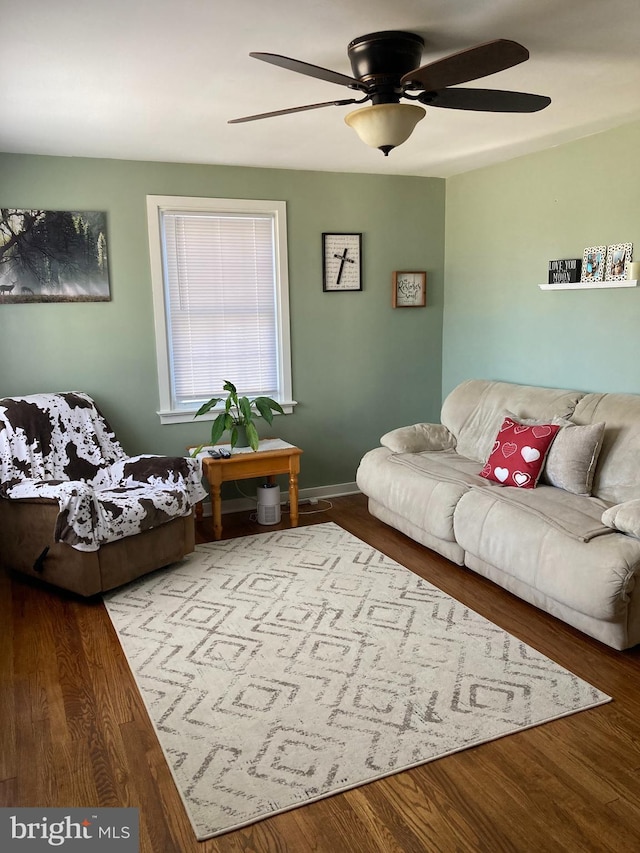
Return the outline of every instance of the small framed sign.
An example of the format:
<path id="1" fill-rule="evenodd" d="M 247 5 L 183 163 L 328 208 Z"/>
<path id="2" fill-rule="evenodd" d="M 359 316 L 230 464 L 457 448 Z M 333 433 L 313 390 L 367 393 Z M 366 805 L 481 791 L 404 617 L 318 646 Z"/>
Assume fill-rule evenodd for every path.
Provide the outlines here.
<path id="1" fill-rule="evenodd" d="M 571 283 L 575 283 L 580 281 L 582 263 L 582 259 L 565 259 L 549 261 L 548 278 L 548 284 Z"/>
<path id="2" fill-rule="evenodd" d="M 357 291 L 362 290 L 362 268 L 361 263 L 362 233 L 322 233 L 323 268 L 323 288 L 324 292 Z"/>
<path id="3" fill-rule="evenodd" d="M 392 296 L 392 302 L 393 308 L 408 307 L 422 307 L 426 306 L 426 281 L 427 275 L 425 271 L 397 271 L 393 273 Z"/>

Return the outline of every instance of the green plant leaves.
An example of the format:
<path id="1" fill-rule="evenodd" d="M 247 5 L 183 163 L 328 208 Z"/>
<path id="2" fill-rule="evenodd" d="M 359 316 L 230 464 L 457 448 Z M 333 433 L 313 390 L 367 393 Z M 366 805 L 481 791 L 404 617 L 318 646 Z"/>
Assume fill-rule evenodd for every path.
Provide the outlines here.
<path id="1" fill-rule="evenodd" d="M 280 405 L 280 404 L 271 398 L 264 396 L 254 398 L 253 402 L 262 417 L 266 420 L 269 425 L 271 425 L 273 420 L 273 415 L 271 410 L 284 414 L 284 411 Z"/>
<path id="2" fill-rule="evenodd" d="M 239 399 L 239 408 L 245 424 L 249 425 L 248 424 L 252 422 L 253 414 L 251 407 L 251 403 L 247 397 L 244 396 Z"/>
<path id="3" fill-rule="evenodd" d="M 246 426 L 247 437 L 251 448 L 255 451 L 257 451 L 259 446 L 259 436 L 256 428 L 253 422 L 248 422 Z"/>
<path id="4" fill-rule="evenodd" d="M 230 428 L 233 424 L 233 419 L 228 413 L 224 412 L 218 415 L 212 423 L 211 432 L 211 444 L 213 445 L 217 443 L 226 429 Z"/>
<path id="5" fill-rule="evenodd" d="M 224 398 L 213 398 L 201 406 L 194 416 L 194 418 L 203 415 L 207 413 L 217 405 Z"/>
<path id="6" fill-rule="evenodd" d="M 247 435 L 251 448 L 256 451 L 259 445 L 259 436 L 254 423 L 254 417 L 262 417 L 270 426 L 273 421 L 273 412 L 285 414 L 280 404 L 268 396 L 259 396 L 253 399 L 243 396 L 239 398 L 236 387 L 231 381 L 225 379 L 223 389 L 229 393 L 226 398 L 215 397 L 201 406 L 193 417 L 197 417 L 209 413 L 219 403 L 224 401 L 224 411 L 219 414 L 212 423 L 211 432 L 211 444 L 216 444 L 227 429 L 231 432 L 230 441 L 232 448 L 236 445 L 238 438 L 238 432 L 236 425 L 246 427 Z"/>

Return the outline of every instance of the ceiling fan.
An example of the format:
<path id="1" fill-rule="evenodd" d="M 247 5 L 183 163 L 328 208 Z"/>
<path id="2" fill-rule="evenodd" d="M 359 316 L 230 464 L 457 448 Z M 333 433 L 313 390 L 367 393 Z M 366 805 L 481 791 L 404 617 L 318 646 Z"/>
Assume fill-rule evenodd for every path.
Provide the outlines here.
<path id="1" fill-rule="evenodd" d="M 328 101 L 253 115 L 231 120 L 230 124 L 245 122 L 326 107 L 371 102 L 371 106 L 360 108 L 348 114 L 345 119 L 365 143 L 382 150 L 385 156 L 395 147 L 408 139 L 417 123 L 426 114 L 423 106 L 399 103 L 404 99 L 428 106 L 462 110 L 516 113 L 536 112 L 548 106 L 552 99 L 541 95 L 493 89 L 455 88 L 460 84 L 481 78 L 517 65 L 529 58 L 529 51 L 516 41 L 501 39 L 483 43 L 421 66 L 424 41 L 420 35 L 399 31 L 382 31 L 361 36 L 350 42 L 347 51 L 354 76 L 350 76 L 279 54 L 252 52 L 250 56 L 283 68 L 358 91 L 362 97 Z"/>

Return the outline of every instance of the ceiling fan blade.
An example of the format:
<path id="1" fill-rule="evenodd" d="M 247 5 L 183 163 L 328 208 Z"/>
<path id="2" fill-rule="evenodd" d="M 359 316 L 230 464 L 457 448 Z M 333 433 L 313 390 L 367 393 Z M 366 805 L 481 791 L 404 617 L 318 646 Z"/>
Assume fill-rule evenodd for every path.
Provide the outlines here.
<path id="1" fill-rule="evenodd" d="M 514 66 L 528 59 L 530 54 L 525 47 L 514 41 L 501 39 L 478 45 L 423 66 L 405 74 L 401 80 L 403 86 L 434 91 L 487 76 Z"/>
<path id="2" fill-rule="evenodd" d="M 439 91 L 422 93 L 417 100 L 426 105 L 451 109 L 511 113 L 532 113 L 543 109 L 551 103 L 551 99 L 546 96 L 527 93 L 502 90 L 467 88 L 447 88 Z"/>
<path id="3" fill-rule="evenodd" d="M 366 91 L 367 86 L 357 79 L 328 69 L 288 57 L 276 54 L 260 52 L 250 52 L 250 56 L 280 67 L 322 80 Z"/>
<path id="4" fill-rule="evenodd" d="M 344 99 L 319 103 L 274 111 L 239 118 L 227 121 L 229 124 L 240 123 L 289 114 L 310 110 L 331 106 L 339 106 L 362 102 L 355 99 Z"/>

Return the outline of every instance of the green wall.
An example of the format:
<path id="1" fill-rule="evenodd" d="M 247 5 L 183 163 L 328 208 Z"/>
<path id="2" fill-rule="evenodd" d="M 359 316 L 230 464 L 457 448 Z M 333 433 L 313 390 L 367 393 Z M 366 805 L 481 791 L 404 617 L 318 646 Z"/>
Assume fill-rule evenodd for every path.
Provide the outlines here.
<path id="1" fill-rule="evenodd" d="M 585 247 L 633 241 L 637 259 L 640 255 L 640 123 L 633 124 L 498 165 L 457 176 L 447 180 L 443 390 L 444 395 L 462 380 L 472 377 L 497 379 L 545 386 L 640 393 L 640 288 L 582 291 L 540 291 L 538 284 L 546 282 L 548 260 L 581 256 Z"/>
<path id="2" fill-rule="evenodd" d="M 64 389 L 89 391 L 105 410 L 129 452 L 177 453 L 207 437 L 207 423 L 161 425 L 157 416 L 158 398 L 145 202 L 147 194 L 280 199 L 287 201 L 294 398 L 300 402 L 293 415 L 275 420 L 278 435 L 304 448 L 301 482 L 303 489 L 352 482 L 360 456 L 389 428 L 418 421 L 438 419 L 441 396 L 467 377 L 479 377 L 560 387 L 640 393 L 640 288 L 550 292 L 540 291 L 550 259 L 581 256 L 585 246 L 632 241 L 640 258 L 640 122 L 450 179 L 446 181 L 435 179 L 0 154 L 0 202 L 5 206 L 107 211 L 112 301 L 108 303 L 0 305 L 0 396 Z M 361 293 L 322 293 L 320 237 L 322 231 L 363 231 L 364 289 Z M 399 269 L 427 269 L 427 309 L 391 309 L 391 273 Z"/>
<path id="3" fill-rule="evenodd" d="M 303 448 L 301 487 L 310 487 L 352 482 L 361 454 L 378 443 L 379 435 L 395 426 L 437 418 L 441 399 L 445 181 L 439 179 L 375 176 L 0 154 L 0 200 L 3 207 L 107 211 L 111 303 L 0 304 L 0 397 L 56 390 L 85 390 L 97 399 L 128 451 L 174 454 L 207 438 L 207 423 L 161 425 L 155 411 L 159 408 L 145 203 L 147 194 L 278 199 L 287 201 L 293 378 L 296 413 L 273 422 L 278 435 Z M 323 293 L 321 278 L 321 233 L 325 231 L 363 231 L 364 290 L 352 293 Z M 395 310 L 391 308 L 391 274 L 400 269 L 428 270 L 427 309 Z"/>

